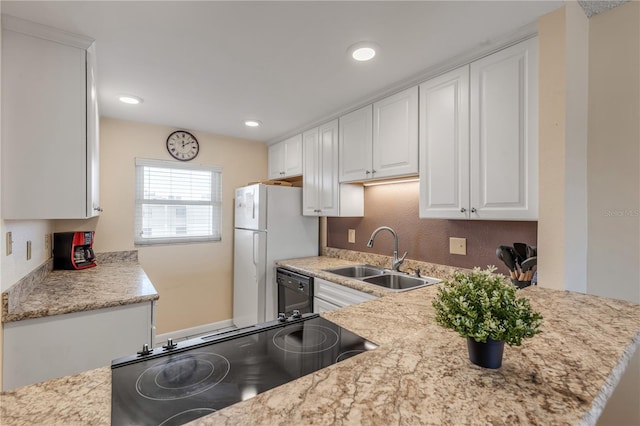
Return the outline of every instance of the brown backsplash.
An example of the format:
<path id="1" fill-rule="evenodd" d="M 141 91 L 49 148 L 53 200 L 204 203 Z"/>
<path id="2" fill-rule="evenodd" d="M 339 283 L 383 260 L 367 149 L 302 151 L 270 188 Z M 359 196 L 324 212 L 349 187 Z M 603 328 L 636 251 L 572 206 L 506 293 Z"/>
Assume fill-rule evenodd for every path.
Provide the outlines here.
<path id="1" fill-rule="evenodd" d="M 374 247 L 370 249 L 365 246 L 371 234 L 377 227 L 385 225 L 395 229 L 399 238 L 399 256 L 408 251 L 407 258 L 427 262 L 466 268 L 478 266 L 496 265 L 500 272 L 506 273 L 507 269 L 496 256 L 495 252 L 498 245 L 511 245 L 515 242 L 522 242 L 532 245 L 537 245 L 537 221 L 484 221 L 429 219 L 420 219 L 418 205 L 419 191 L 418 182 L 365 187 L 365 216 L 361 218 L 327 218 L 327 246 L 336 248 L 389 255 L 393 252 L 393 239 L 391 233 L 383 231 L 376 237 Z M 467 238 L 467 256 L 449 254 L 449 237 Z M 356 244 L 347 243 L 348 229 L 356 229 Z"/>

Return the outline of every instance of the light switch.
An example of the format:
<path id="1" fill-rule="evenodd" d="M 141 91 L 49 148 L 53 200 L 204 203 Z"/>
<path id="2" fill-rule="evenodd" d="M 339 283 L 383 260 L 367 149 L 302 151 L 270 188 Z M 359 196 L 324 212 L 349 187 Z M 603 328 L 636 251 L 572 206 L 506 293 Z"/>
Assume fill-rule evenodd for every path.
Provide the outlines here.
<path id="1" fill-rule="evenodd" d="M 32 243 L 31 241 L 27 241 L 27 260 L 30 260 L 32 256 Z"/>
<path id="2" fill-rule="evenodd" d="M 355 243 L 355 229 L 349 229 L 348 232 L 348 243 Z"/>
<path id="3" fill-rule="evenodd" d="M 462 238 L 450 237 L 449 241 L 450 245 L 450 254 L 466 255 L 466 238 Z"/>
<path id="4" fill-rule="evenodd" d="M 12 246 L 13 242 L 12 237 L 12 232 L 7 232 L 6 235 L 6 255 L 8 256 L 12 254 Z"/>

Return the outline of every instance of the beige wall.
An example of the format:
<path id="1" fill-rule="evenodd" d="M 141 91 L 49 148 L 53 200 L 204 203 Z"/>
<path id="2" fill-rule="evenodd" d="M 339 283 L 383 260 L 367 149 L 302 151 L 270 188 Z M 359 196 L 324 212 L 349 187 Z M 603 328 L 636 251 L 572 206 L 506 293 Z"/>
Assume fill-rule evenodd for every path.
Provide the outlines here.
<path id="1" fill-rule="evenodd" d="M 233 267 L 233 207 L 234 189 L 254 180 L 264 179 L 267 174 L 267 146 L 259 142 L 238 139 L 199 132 L 192 132 L 200 142 L 200 153 L 193 162 L 221 166 L 223 170 L 223 182 L 222 241 L 217 242 L 149 247 L 138 247 L 140 263 L 160 294 L 156 319 L 157 333 L 161 334 L 230 319 L 232 315 Z M 101 205 L 104 211 L 99 218 L 86 221 L 56 221 L 56 231 L 87 229 L 95 229 L 96 233 L 94 249 L 98 252 L 129 250 L 133 249 L 135 172 L 134 161 L 135 157 L 170 160 L 165 147 L 166 138 L 174 129 L 169 127 L 125 121 L 102 117 L 100 125 L 101 147 Z"/>
<path id="2" fill-rule="evenodd" d="M 540 165 L 539 191 L 540 203 L 538 245 L 539 250 L 538 269 L 539 285 L 547 287 L 586 292 L 587 207 L 586 162 L 588 116 L 587 111 L 588 83 L 588 20 L 577 2 L 568 2 L 566 6 L 558 9 L 542 17 L 539 21 L 540 71 L 539 143 Z"/>
<path id="3" fill-rule="evenodd" d="M 565 49 L 566 31 L 565 23 L 567 10 L 563 7 L 540 18 L 538 39 L 539 43 L 539 212 L 538 235 L 538 285 L 551 288 L 564 289 L 564 237 L 565 215 L 564 205 L 565 193 L 565 140 L 566 82 Z"/>
<path id="4" fill-rule="evenodd" d="M 640 85 L 640 2 L 631 2 L 595 16 L 588 20 L 575 2 L 567 2 L 566 6 L 541 18 L 539 22 L 540 57 L 540 162 L 539 277 L 541 285 L 585 292 L 603 296 L 640 302 Z M 637 351 L 601 416 L 598 424 L 607 425 L 640 424 L 640 351 Z"/>
<path id="5" fill-rule="evenodd" d="M 588 293 L 638 302 L 640 301 L 640 2 L 634 1 L 590 18 L 589 37 L 589 109 L 588 148 L 588 233 L 589 237 L 588 256 Z"/>

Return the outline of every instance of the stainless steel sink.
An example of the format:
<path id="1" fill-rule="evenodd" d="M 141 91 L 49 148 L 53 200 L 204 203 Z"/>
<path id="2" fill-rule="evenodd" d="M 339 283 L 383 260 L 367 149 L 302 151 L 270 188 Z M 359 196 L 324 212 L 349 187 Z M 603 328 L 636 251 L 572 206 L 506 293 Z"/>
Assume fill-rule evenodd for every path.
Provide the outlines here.
<path id="1" fill-rule="evenodd" d="M 413 289 L 441 282 L 441 280 L 424 277 L 415 277 L 399 274 L 385 274 L 362 279 L 363 281 L 368 283 L 373 284 L 393 290 L 398 291 Z"/>
<path id="2" fill-rule="evenodd" d="M 364 264 L 329 269 L 325 269 L 324 271 L 350 278 L 357 279 L 366 283 L 386 288 L 393 291 L 399 292 L 414 289 L 441 282 L 441 280 L 429 277 L 419 277 L 411 276 L 398 272 Z"/>
<path id="3" fill-rule="evenodd" d="M 369 265 L 355 265 L 351 266 L 329 269 L 327 269 L 324 271 L 329 272 L 346 277 L 353 278 L 358 278 L 369 277 L 384 274 L 385 270 L 381 268 L 379 268 Z"/>

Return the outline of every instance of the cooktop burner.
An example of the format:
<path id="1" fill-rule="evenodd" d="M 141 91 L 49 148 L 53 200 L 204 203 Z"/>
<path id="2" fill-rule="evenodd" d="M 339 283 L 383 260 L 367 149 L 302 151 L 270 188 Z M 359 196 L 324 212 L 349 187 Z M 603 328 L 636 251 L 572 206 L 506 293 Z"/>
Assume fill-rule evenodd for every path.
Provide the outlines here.
<path id="1" fill-rule="evenodd" d="M 187 398 L 205 391 L 221 382 L 229 372 L 230 364 L 226 358 L 215 353 L 195 352 L 170 357 L 146 369 L 138 378 L 136 385 L 137 392 L 143 397 L 154 400 L 169 400 Z"/>
<path id="2" fill-rule="evenodd" d="M 377 347 L 376 345 L 337 325 L 314 314 L 307 314 L 300 318 L 290 318 L 285 321 L 276 321 L 186 341 L 115 360 L 112 364 L 112 425 L 180 425 L 298 378 L 315 371 Z"/>
<path id="3" fill-rule="evenodd" d="M 302 354 L 308 354 L 322 352 L 330 350 L 338 344 L 340 338 L 336 332 L 328 327 L 309 324 L 298 324 L 279 330 L 273 337 L 273 344 L 278 348 L 286 352 Z"/>

